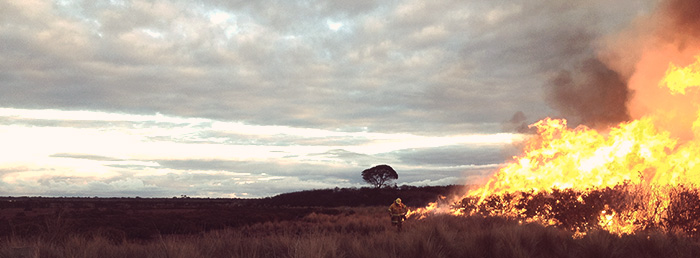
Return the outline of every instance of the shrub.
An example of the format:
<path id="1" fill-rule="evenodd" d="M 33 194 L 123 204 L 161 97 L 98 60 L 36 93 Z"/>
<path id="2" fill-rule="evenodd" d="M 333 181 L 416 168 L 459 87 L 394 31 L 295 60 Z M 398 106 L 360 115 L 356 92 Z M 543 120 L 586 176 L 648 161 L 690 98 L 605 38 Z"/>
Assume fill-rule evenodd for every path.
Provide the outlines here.
<path id="1" fill-rule="evenodd" d="M 533 192 L 519 192 L 490 195 L 480 201 L 477 196 L 467 196 L 454 205 L 459 209 L 464 210 L 466 214 L 477 214 L 515 219 L 526 222 L 535 221 L 545 225 L 552 225 L 579 234 L 602 229 L 617 234 L 629 234 L 635 232 L 649 230 L 661 230 L 665 232 L 679 232 L 695 238 L 700 238 L 700 195 L 698 189 L 685 186 L 669 187 L 653 187 L 624 183 L 611 188 L 578 190 L 570 189 Z"/>

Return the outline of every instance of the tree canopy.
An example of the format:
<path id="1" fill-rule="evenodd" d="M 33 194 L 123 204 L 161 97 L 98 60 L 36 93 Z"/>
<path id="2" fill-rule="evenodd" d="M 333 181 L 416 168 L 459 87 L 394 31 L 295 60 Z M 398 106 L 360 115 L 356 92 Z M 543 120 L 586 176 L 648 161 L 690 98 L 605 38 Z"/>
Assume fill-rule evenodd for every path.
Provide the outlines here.
<path id="1" fill-rule="evenodd" d="M 395 170 L 391 167 L 387 165 L 379 165 L 362 171 L 362 176 L 363 180 L 377 188 L 388 186 L 389 182 L 393 180 L 398 179 L 398 175 Z"/>

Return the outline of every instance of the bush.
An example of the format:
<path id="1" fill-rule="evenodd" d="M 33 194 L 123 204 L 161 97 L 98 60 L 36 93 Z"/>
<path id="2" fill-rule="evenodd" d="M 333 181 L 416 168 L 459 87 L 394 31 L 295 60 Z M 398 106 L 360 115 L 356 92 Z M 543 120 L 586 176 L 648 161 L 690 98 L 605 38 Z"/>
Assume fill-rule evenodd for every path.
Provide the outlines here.
<path id="1" fill-rule="evenodd" d="M 510 218 L 526 222 L 534 221 L 546 225 L 552 225 L 579 234 L 599 230 L 604 230 L 617 234 L 628 234 L 639 231 L 654 230 L 682 233 L 695 238 L 700 238 L 700 196 L 697 188 L 691 188 L 686 186 L 668 187 L 648 187 L 625 183 L 611 188 L 577 190 L 571 189 L 534 192 L 517 192 L 491 195 L 480 201 L 477 196 L 469 196 L 456 203 L 456 207 L 463 210 L 467 214 L 480 214 L 484 216 L 492 216 Z"/>
<path id="2" fill-rule="evenodd" d="M 671 190 L 670 197 L 670 202 L 667 211 L 667 215 L 664 221 L 665 227 L 670 231 L 680 231 L 694 238 L 700 238 L 700 196 L 698 193 L 698 189 L 694 188 L 690 189 L 686 187 L 682 186 Z"/>

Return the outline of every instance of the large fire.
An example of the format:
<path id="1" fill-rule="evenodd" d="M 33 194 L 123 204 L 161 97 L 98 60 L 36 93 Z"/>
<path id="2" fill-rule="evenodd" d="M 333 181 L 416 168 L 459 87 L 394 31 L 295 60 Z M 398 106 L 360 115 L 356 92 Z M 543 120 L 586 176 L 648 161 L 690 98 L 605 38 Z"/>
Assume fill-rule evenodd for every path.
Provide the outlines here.
<path id="1" fill-rule="evenodd" d="M 527 222 L 538 222 L 548 225 L 562 226 L 584 235 L 586 230 L 597 228 L 620 234 L 627 234 L 661 225 L 672 226 L 684 226 L 687 231 L 695 232 L 700 231 L 700 225 L 676 222 L 686 217 L 700 215 L 700 198 L 695 187 L 700 181 L 700 115 L 692 124 L 693 140 L 682 139 L 654 124 L 659 120 L 653 114 L 636 120 L 622 123 L 604 131 L 599 131 L 583 126 L 568 128 L 566 120 L 546 118 L 532 125 L 538 133 L 528 140 L 523 154 L 494 174 L 487 183 L 454 200 L 451 205 L 439 205 L 434 203 L 427 207 L 411 211 L 411 215 L 421 217 L 432 213 L 477 214 L 508 217 Z M 670 64 L 663 79 L 657 84 L 675 96 L 689 96 L 698 111 L 696 87 L 700 87 L 700 57 L 695 62 L 685 67 Z M 679 204 L 694 206 L 691 211 L 679 211 Z"/>

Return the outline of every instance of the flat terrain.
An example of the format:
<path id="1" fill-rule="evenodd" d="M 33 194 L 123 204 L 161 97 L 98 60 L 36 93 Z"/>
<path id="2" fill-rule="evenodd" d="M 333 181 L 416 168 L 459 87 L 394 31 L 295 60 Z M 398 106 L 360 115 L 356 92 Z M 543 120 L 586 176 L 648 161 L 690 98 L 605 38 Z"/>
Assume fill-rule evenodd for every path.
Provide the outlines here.
<path id="1" fill-rule="evenodd" d="M 50 198 L 8 197 L 0 198 L 0 257 L 168 257 L 196 258 L 203 257 L 399 257 L 629 257 L 700 257 L 700 243 L 687 235 L 652 230 L 620 236 L 601 230 L 594 230 L 583 236 L 574 236 L 573 232 L 556 227 L 482 215 L 466 216 L 433 215 L 421 220 L 413 218 L 406 221 L 401 232 L 392 227 L 386 210 L 388 205 L 367 205 L 341 206 L 339 200 L 372 200 L 404 194 L 417 203 L 423 205 L 417 196 L 428 196 L 434 189 L 420 193 L 416 188 L 404 193 L 395 189 L 333 189 L 292 193 L 264 199 L 213 199 L 179 198 L 152 199 L 146 198 Z M 324 198 L 310 199 L 299 198 L 325 193 Z M 454 188 L 444 187 L 442 194 L 449 194 Z M 373 193 L 375 198 L 365 198 Z"/>
<path id="2" fill-rule="evenodd" d="M 345 212 L 341 207 L 387 206 L 397 197 L 403 198 L 410 205 L 421 207 L 445 194 L 451 194 L 465 186 L 441 186 L 439 187 L 408 187 L 377 189 L 371 188 L 314 190 L 282 194 L 274 197 L 258 199 L 223 199 L 179 197 L 175 198 L 54 198 L 32 197 L 0 197 L 0 237 L 7 238 L 17 237 L 28 238 L 44 235 L 51 235 L 55 238 L 61 235 L 93 235 L 108 231 L 112 234 L 123 235 L 125 240 L 150 240 L 164 235 L 195 234 L 227 228 L 234 228 L 257 223 L 295 220 L 303 218 L 311 213 L 333 215 Z"/>

